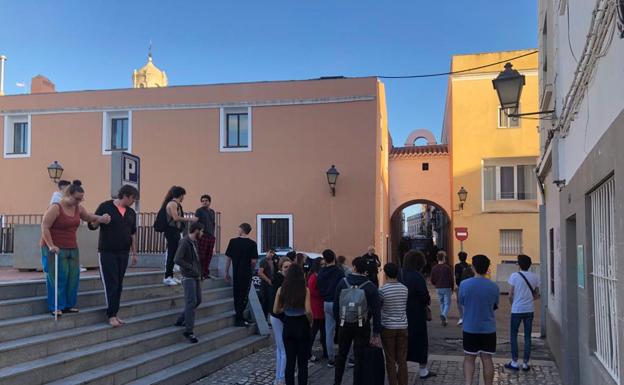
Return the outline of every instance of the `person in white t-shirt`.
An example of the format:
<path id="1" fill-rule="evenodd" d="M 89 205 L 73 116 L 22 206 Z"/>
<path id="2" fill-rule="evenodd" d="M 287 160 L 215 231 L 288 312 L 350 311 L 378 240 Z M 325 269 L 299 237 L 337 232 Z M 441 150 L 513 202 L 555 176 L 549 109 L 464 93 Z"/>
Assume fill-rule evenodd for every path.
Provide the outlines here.
<path id="1" fill-rule="evenodd" d="M 64 193 L 66 189 L 66 188 L 72 183 L 66 180 L 60 180 L 57 184 L 57 186 L 58 190 L 53 193 L 49 204 L 51 205 L 60 202 Z"/>
<path id="2" fill-rule="evenodd" d="M 522 254 L 517 259 L 520 271 L 512 273 L 508 281 L 510 286 L 509 299 L 512 306 L 511 313 L 511 320 L 510 335 L 511 343 L 512 361 L 504 366 L 505 368 L 516 371 L 521 370 L 526 371 L 530 370 L 529 362 L 531 347 L 531 342 L 532 324 L 534 316 L 534 301 L 540 297 L 539 288 L 539 277 L 535 274 L 529 271 L 532 262 L 530 257 Z M 518 362 L 518 346 L 517 339 L 520 323 L 524 323 L 524 352 L 523 363 L 521 367 Z"/>

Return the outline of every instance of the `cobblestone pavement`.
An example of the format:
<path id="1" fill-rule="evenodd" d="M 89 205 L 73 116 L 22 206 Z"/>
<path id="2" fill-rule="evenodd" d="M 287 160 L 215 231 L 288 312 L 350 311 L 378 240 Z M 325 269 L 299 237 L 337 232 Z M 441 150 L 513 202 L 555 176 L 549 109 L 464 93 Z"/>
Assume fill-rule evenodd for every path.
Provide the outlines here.
<path id="1" fill-rule="evenodd" d="M 457 317 L 455 306 L 449 315 L 449 325 L 443 328 L 438 320 L 439 314 L 437 298 L 432 290 L 432 309 L 434 320 L 428 324 L 430 358 L 429 363 L 430 370 L 437 373 L 437 377 L 422 381 L 417 377 L 418 365 L 409 362 L 409 385 L 464 385 L 463 372 L 462 334 L 461 327 L 456 327 Z M 561 385 L 558 371 L 551 354 L 544 340 L 534 333 L 532 340 L 532 370 L 528 372 L 512 372 L 504 369 L 504 364 L 508 362 L 510 357 L 509 330 L 509 304 L 506 297 L 502 295 L 497 316 L 497 332 L 498 336 L 497 353 L 494 359 L 495 367 L 495 384 L 512 385 Z M 271 346 L 226 367 L 199 381 L 194 385 L 272 385 L 274 378 L 274 364 L 275 360 L 273 347 Z M 309 385 L 333 385 L 333 369 L 327 368 L 326 361 L 309 364 Z M 352 369 L 346 369 L 342 384 L 348 385 L 352 384 Z M 473 382 L 475 385 L 483 383 L 480 370 L 480 365 L 477 360 L 477 368 Z M 536 313 L 534 331 L 538 331 L 540 314 Z M 314 351 L 317 356 L 321 353 L 318 341 Z M 523 348 L 522 335 L 519 340 L 521 350 Z"/>

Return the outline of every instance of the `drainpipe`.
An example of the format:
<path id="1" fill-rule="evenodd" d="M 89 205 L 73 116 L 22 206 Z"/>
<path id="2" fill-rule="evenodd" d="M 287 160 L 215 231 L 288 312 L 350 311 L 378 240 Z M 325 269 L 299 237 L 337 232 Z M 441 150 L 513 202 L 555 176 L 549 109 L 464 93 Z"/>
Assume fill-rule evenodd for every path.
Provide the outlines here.
<path id="1" fill-rule="evenodd" d="M 5 61 L 7 60 L 6 56 L 2 55 L 0 55 L 0 96 L 4 95 L 4 71 Z"/>

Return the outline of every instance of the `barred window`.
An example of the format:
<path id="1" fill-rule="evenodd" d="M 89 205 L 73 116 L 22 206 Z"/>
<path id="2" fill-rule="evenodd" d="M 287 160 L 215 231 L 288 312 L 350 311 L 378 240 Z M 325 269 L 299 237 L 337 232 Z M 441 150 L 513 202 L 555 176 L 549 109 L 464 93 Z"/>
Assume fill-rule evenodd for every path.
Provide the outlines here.
<path id="1" fill-rule="evenodd" d="M 522 230 L 500 230 L 500 255 L 515 255 L 522 254 L 523 250 L 522 245 Z"/>

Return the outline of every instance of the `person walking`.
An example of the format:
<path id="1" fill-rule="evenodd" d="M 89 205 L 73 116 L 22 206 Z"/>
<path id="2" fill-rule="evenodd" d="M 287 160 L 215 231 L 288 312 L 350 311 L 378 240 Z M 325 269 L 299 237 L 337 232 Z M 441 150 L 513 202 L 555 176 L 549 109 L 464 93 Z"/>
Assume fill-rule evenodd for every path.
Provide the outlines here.
<path id="1" fill-rule="evenodd" d="M 286 368 L 285 373 L 286 385 L 295 385 L 295 366 L 298 371 L 298 385 L 307 385 L 308 377 L 308 366 L 310 335 L 310 322 L 312 318 L 309 289 L 307 288 L 303 270 L 298 264 L 294 263 L 289 268 L 282 286 L 277 290 L 274 306 L 274 313 L 284 313 L 284 322 L 283 339 L 286 352 Z"/>
<path id="2" fill-rule="evenodd" d="M 407 252 L 403 258 L 404 266 L 399 273 L 399 282 L 406 286 L 408 290 L 407 308 L 406 308 L 408 323 L 408 344 L 407 361 L 416 362 L 420 364 L 419 373 L 420 379 L 425 379 L 436 376 L 436 373 L 428 370 L 427 366 L 428 358 L 428 343 L 427 320 L 427 314 L 430 303 L 430 298 L 425 279 L 420 272 L 427 263 L 423 252 L 412 250 Z"/>
<path id="3" fill-rule="evenodd" d="M 177 251 L 182 233 L 186 226 L 186 222 L 193 222 L 198 221 L 196 217 L 186 218 L 181 204 L 186 194 L 186 190 L 180 186 L 173 186 L 166 195 L 161 207 L 166 213 L 167 228 L 164 232 L 167 248 L 166 266 L 164 284 L 170 286 L 174 286 L 180 284 L 180 280 L 174 278 L 174 258 Z"/>
<path id="4" fill-rule="evenodd" d="M 42 250 L 42 259 L 46 261 L 43 266 L 46 279 L 48 308 L 52 315 L 60 316 L 64 313 L 75 313 L 79 311 L 76 307 L 80 275 L 79 258 L 79 252 L 76 234 L 82 220 L 89 222 L 97 222 L 101 224 L 108 224 L 111 219 L 108 214 L 100 215 L 89 214 L 80 204 L 84 199 L 84 191 L 79 180 L 75 180 L 67 188 L 60 202 L 51 205 L 44 214 L 41 226 L 42 234 L 41 246 Z M 58 290 L 55 294 L 55 277 L 58 273 Z M 58 258 L 58 271 L 55 270 L 55 254 Z M 58 302 L 58 308 L 55 307 L 55 298 Z"/>
<path id="5" fill-rule="evenodd" d="M 431 269 L 431 282 L 436 288 L 440 303 L 440 317 L 442 326 L 446 327 L 449 310 L 450 310 L 453 284 L 453 273 L 451 268 L 447 263 L 447 255 L 443 250 L 437 252 L 437 264 Z"/>
<path id="6" fill-rule="evenodd" d="M 490 264 L 489 258 L 484 255 L 475 255 L 472 259 L 472 265 L 476 275 L 462 282 L 459 294 L 461 303 L 464 307 L 463 339 L 464 359 L 464 373 L 466 384 L 471 384 L 474 376 L 476 356 L 480 357 L 482 365 L 483 377 L 485 385 L 493 385 L 494 369 L 492 357 L 496 351 L 496 321 L 494 312 L 498 308 L 499 294 L 498 286 L 486 277 Z"/>
<path id="7" fill-rule="evenodd" d="M 196 210 L 195 215 L 199 222 L 203 224 L 204 228 L 203 236 L 198 240 L 198 250 L 201 262 L 202 262 L 202 279 L 208 279 L 213 278 L 210 274 L 209 268 L 213 253 L 216 238 L 215 237 L 216 215 L 215 211 L 211 207 L 211 196 L 206 194 L 200 197 L 201 207 Z"/>
<path id="8" fill-rule="evenodd" d="M 272 292 L 272 288 L 273 278 L 275 274 L 276 267 L 274 263 L 275 252 L 274 249 L 269 249 L 260 263 L 257 275 L 260 279 L 260 297 L 261 305 L 266 318 L 271 311 L 274 301 L 274 296 Z"/>
<path id="9" fill-rule="evenodd" d="M 334 301 L 337 285 L 345 276 L 344 271 L 336 265 L 336 256 L 333 250 L 327 249 L 322 252 L 325 265 L 319 272 L 317 278 L 317 284 L 320 294 L 324 301 L 323 305 L 324 309 L 326 345 L 328 356 L 327 366 L 333 368 L 335 364 L 335 354 L 334 339 L 336 331 L 336 321 L 334 317 Z"/>
<path id="10" fill-rule="evenodd" d="M 272 327 L 276 348 L 275 378 L 274 385 L 285 385 L 286 352 L 283 339 L 284 313 L 275 313 L 272 305 L 271 309 L 270 322 Z M 288 270 L 292 262 L 288 257 L 281 257 L 278 263 L 278 271 L 274 274 L 272 284 L 272 300 L 274 305 L 277 292 L 283 283 Z"/>
<path id="11" fill-rule="evenodd" d="M 407 359 L 408 325 L 406 309 L 408 297 L 408 288 L 397 281 L 399 269 L 397 265 L 393 263 L 387 263 L 383 269 L 386 283 L 379 290 L 381 305 L 381 320 L 382 328 L 381 337 L 386 359 L 386 369 L 389 385 L 407 385 L 408 379 Z"/>
<path id="12" fill-rule="evenodd" d="M 49 204 L 51 205 L 60 202 L 66 189 L 66 188 L 72 183 L 66 180 L 60 180 L 57 184 L 57 191 L 56 191 L 52 194 L 51 199 Z"/>
<path id="13" fill-rule="evenodd" d="M 310 270 L 308 276 L 308 287 L 310 294 L 310 298 L 313 320 L 311 334 L 311 339 L 309 356 L 309 360 L 314 363 L 318 358 L 312 354 L 312 348 L 318 332 L 320 331 L 320 340 L 323 352 L 322 357 L 325 360 L 328 356 L 326 342 L 323 298 L 321 296 L 317 283 L 318 273 L 322 266 L 323 258 L 316 258 L 311 263 Z"/>
<path id="14" fill-rule="evenodd" d="M 201 286 L 202 270 L 201 262 L 198 251 L 198 241 L 203 234 L 203 224 L 199 222 L 193 222 L 190 227 L 188 235 L 184 237 L 180 243 L 175 255 L 174 261 L 179 266 L 182 277 L 182 285 L 184 289 L 185 303 L 184 309 L 176 321 L 175 326 L 183 326 L 186 328 L 182 335 L 191 343 L 197 343 L 198 340 L 194 333 L 195 318 L 196 308 L 202 303 L 202 290 Z"/>
<path id="15" fill-rule="evenodd" d="M 463 280 L 474 277 L 474 273 L 471 265 L 466 262 L 467 258 L 467 253 L 463 251 L 458 253 L 459 262 L 454 266 L 455 281 L 457 292 L 456 301 L 459 315 L 459 319 L 457 325 L 460 326 L 463 324 L 463 307 L 459 300 L 459 292 L 460 284 Z"/>
<path id="16" fill-rule="evenodd" d="M 379 283 L 378 276 L 379 270 L 381 263 L 379 256 L 375 253 L 375 249 L 373 246 L 369 246 L 367 252 L 362 256 L 365 261 L 367 266 L 366 271 L 367 269 L 367 275 L 371 281 L 377 287 L 379 287 Z"/>
<path id="17" fill-rule="evenodd" d="M 247 223 L 242 223 L 238 228 L 238 236 L 230 240 L 226 252 L 225 281 L 233 283 L 233 293 L 236 316 L 235 326 L 244 327 L 249 323 L 243 318 L 243 313 L 247 305 L 248 298 L 253 272 L 258 258 L 257 243 L 248 237 L 253 228 Z M 233 280 L 229 273 L 231 264 L 233 267 Z"/>
<path id="18" fill-rule="evenodd" d="M 540 283 L 537 275 L 529 271 L 532 263 L 531 259 L 528 255 L 520 254 L 517 259 L 520 271 L 512 273 L 508 281 L 510 286 L 509 299 L 511 306 L 510 337 L 512 358 L 511 362 L 505 365 L 505 368 L 516 371 L 520 369 L 524 371 L 530 371 L 529 363 L 531 350 L 531 343 L 532 325 L 534 317 L 534 303 L 540 296 L 539 287 Z M 521 367 L 518 362 L 518 344 L 517 340 L 520 323 L 524 323 L 524 350 L 523 363 Z"/>
<path id="19" fill-rule="evenodd" d="M 123 288 L 123 281 L 130 257 L 133 267 L 137 262 L 136 241 L 135 237 L 136 231 L 136 213 L 131 207 L 139 197 L 139 191 L 131 185 L 125 185 L 120 188 L 116 199 L 106 201 L 100 204 L 94 213 L 99 216 L 108 215 L 111 221 L 107 224 L 100 224 L 97 220 L 88 224 L 89 229 L 94 230 L 99 229 L 98 254 L 100 270 L 100 275 L 102 280 L 107 307 L 106 312 L 109 324 L 114 327 L 122 326 L 125 322 L 117 316 L 119 309 L 121 296 Z"/>

